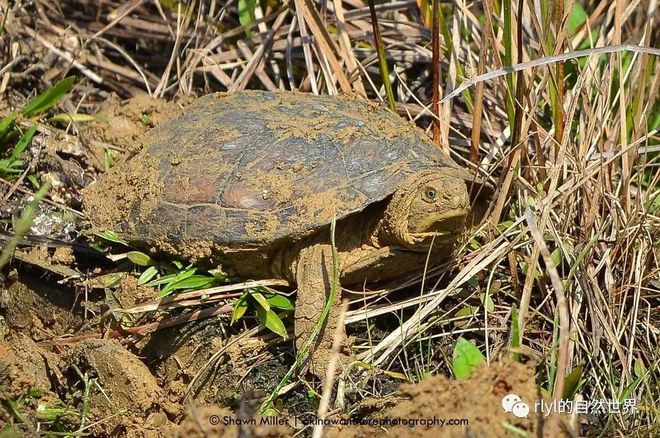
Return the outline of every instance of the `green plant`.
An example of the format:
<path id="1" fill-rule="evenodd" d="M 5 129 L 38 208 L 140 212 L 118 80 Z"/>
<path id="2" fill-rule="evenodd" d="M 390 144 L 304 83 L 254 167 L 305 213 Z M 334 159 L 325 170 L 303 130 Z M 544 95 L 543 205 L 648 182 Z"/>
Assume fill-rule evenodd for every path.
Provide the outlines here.
<path id="1" fill-rule="evenodd" d="M 0 159 L 0 177 L 13 179 L 24 170 L 24 162 L 19 158 L 30 144 L 38 129 L 36 123 L 44 113 L 57 104 L 70 90 L 75 78 L 71 76 L 64 79 L 34 98 L 25 105 L 20 112 L 13 112 L 4 117 L 0 123 L 0 152 L 12 150 L 8 158 Z M 89 120 L 87 115 L 80 114 L 59 114 L 48 120 L 54 122 L 66 120 Z M 17 121 L 21 118 L 28 118 L 32 124 L 26 131 Z M 15 143 L 12 141 L 18 138 Z"/>
<path id="2" fill-rule="evenodd" d="M 53 432 L 63 430 L 62 426 L 57 422 L 64 417 L 71 416 L 80 416 L 80 412 L 76 409 L 58 404 L 54 404 L 41 401 L 44 395 L 42 391 L 36 388 L 32 388 L 20 394 L 14 401 L 0 390 L 0 399 L 6 408 L 11 418 L 10 420 L 0 431 L 10 431 L 13 423 L 23 423 L 27 421 L 23 413 L 27 410 L 34 410 L 34 418 L 41 423 L 46 423 L 42 426 L 45 431 Z"/>
<path id="3" fill-rule="evenodd" d="M 257 4 L 257 0 L 238 0 L 238 9 L 239 21 L 242 26 L 246 26 L 250 24 L 255 21 L 255 11 Z M 252 32 L 246 29 L 246 35 L 251 36 Z"/>
<path id="4" fill-rule="evenodd" d="M 274 292 L 264 287 L 247 289 L 235 303 L 231 318 L 231 324 L 241 319 L 251 306 L 255 311 L 256 316 L 260 323 L 270 330 L 283 338 L 287 338 L 287 332 L 281 317 L 284 314 L 293 311 L 294 308 L 292 302 L 287 297 Z M 282 311 L 278 315 L 277 310 Z"/>
<path id="5" fill-rule="evenodd" d="M 470 376 L 475 369 L 481 364 L 486 362 L 486 359 L 479 349 L 471 342 L 461 337 L 459 337 L 454 348 L 452 370 L 457 380 L 465 379 Z"/>
<path id="6" fill-rule="evenodd" d="M 141 268 L 146 268 L 141 272 L 137 284 L 160 288 L 159 297 L 161 298 L 182 290 L 197 290 L 216 286 L 227 282 L 227 275 L 219 269 L 207 270 L 201 269 L 191 264 L 185 265 L 181 262 L 176 260 L 170 261 L 160 261 L 141 251 L 133 250 L 122 253 L 108 255 L 109 259 L 116 261 L 127 259 L 133 264 Z M 128 243 L 115 233 L 109 230 L 105 230 L 94 234 L 108 241 L 128 247 Z M 101 252 L 105 252 L 109 249 L 98 245 L 93 246 Z"/>

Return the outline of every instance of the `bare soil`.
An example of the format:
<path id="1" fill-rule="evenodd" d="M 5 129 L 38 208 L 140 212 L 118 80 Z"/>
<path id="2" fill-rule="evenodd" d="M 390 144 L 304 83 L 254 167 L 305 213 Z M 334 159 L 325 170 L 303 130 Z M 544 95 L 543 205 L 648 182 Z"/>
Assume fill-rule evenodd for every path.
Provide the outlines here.
<path id="1" fill-rule="evenodd" d="M 96 122 L 88 125 L 84 133 L 87 138 L 113 145 L 128 153 L 134 153 L 140 150 L 143 145 L 141 136 L 150 129 L 171 117 L 181 110 L 179 104 L 173 104 L 163 99 L 153 98 L 145 94 L 140 94 L 135 97 L 124 101 L 119 100 L 114 94 L 111 99 L 104 102 L 96 116 Z M 181 105 L 186 103 L 182 100 Z"/>
<path id="2" fill-rule="evenodd" d="M 424 419 L 467 420 L 468 425 L 416 425 L 413 429 L 408 425 L 399 425 L 388 429 L 388 436 L 402 436 L 433 437 L 437 436 L 456 437 L 474 436 L 479 437 L 507 437 L 512 435 L 512 426 L 533 436 L 544 436 L 553 437 L 565 435 L 559 427 L 560 419 L 554 417 L 550 419 L 531 413 L 528 418 L 518 418 L 504 411 L 501 404 L 504 396 L 513 393 L 520 396 L 522 400 L 531 403 L 541 398 L 534 380 L 534 367 L 519 363 L 505 361 L 479 367 L 468 379 L 457 381 L 442 375 L 431 376 L 417 384 L 404 384 L 392 397 L 366 400 L 362 405 L 362 417 L 377 420 Z M 369 426 L 359 426 L 354 428 L 330 429 L 328 437 L 337 437 L 375 436 L 382 433 L 381 429 Z"/>

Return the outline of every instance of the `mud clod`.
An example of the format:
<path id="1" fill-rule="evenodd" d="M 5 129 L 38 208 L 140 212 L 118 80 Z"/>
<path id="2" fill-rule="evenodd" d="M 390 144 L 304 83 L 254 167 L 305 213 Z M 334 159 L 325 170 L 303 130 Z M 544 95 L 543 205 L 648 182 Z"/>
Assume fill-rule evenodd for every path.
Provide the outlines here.
<path id="1" fill-rule="evenodd" d="M 24 274 L 13 273 L 10 277 L 10 281 L 4 288 L 0 289 L 0 309 L 4 313 L 7 325 L 12 329 L 21 330 L 25 333 L 30 333 L 33 339 L 38 341 L 78 330 L 83 324 L 82 316 L 72 311 L 76 297 L 74 289 L 48 281 L 32 273 Z"/>
<path id="2" fill-rule="evenodd" d="M 364 436 L 458 437 L 510 437 L 512 432 L 508 425 L 526 432 L 531 436 L 561 437 L 566 435 L 555 426 L 550 427 L 548 419 L 539 414 L 530 413 L 529 418 L 518 418 L 502 409 L 502 398 L 511 393 L 515 394 L 531 406 L 541 398 L 534 380 L 534 370 L 532 366 L 511 362 L 501 362 L 478 368 L 468 379 L 456 381 L 441 375 L 434 376 L 415 384 L 402 385 L 398 394 L 388 399 L 370 399 L 363 403 L 361 416 L 367 416 L 374 419 L 406 420 L 417 419 L 467 419 L 468 425 L 446 425 L 442 427 L 438 425 L 418 425 L 413 428 L 404 425 L 388 428 L 386 436 L 382 429 L 360 426 L 341 429 L 329 429 L 327 436 L 333 438 L 344 438 Z"/>
<path id="3" fill-rule="evenodd" d="M 92 213 L 95 220 L 94 224 L 97 230 L 112 230 L 127 236 L 137 235 L 135 218 L 129 218 L 129 214 L 133 214 L 144 222 L 156 208 L 162 191 L 162 184 L 158 181 L 157 168 L 157 161 L 151 157 L 143 156 L 138 159 L 132 160 L 120 171 L 115 168 L 110 172 L 111 178 L 103 178 L 90 188 L 84 190 L 85 202 L 85 210 Z"/>
<path id="4" fill-rule="evenodd" d="M 89 340 L 78 343 L 69 353 L 67 360 L 70 368 L 74 365 L 83 373 L 88 373 L 90 378 L 95 378 L 103 392 L 94 391 L 90 399 L 90 410 L 94 417 L 100 419 L 105 419 L 105 425 L 101 430 L 112 430 L 116 433 L 123 433 L 128 430 L 145 425 L 145 420 L 153 414 L 161 412 L 161 405 L 164 401 L 163 390 L 159 387 L 155 378 L 144 364 L 118 342 L 113 340 Z M 74 377 L 74 370 L 70 369 L 69 374 Z"/>
<path id="5" fill-rule="evenodd" d="M 134 152 L 140 148 L 142 144 L 139 139 L 147 131 L 180 111 L 179 107 L 161 99 L 153 98 L 145 94 L 141 94 L 123 103 L 115 96 L 105 103 L 96 116 L 97 120 L 88 126 L 85 134 L 90 137 L 117 146 L 130 152 Z"/>
<path id="6" fill-rule="evenodd" d="M 51 390 L 50 372 L 49 363 L 58 363 L 54 356 L 38 347 L 28 336 L 17 334 L 0 342 L 0 387 L 9 390 L 9 395 L 15 398 L 34 388 L 47 392 Z M 51 361 L 46 361 L 49 355 Z"/>

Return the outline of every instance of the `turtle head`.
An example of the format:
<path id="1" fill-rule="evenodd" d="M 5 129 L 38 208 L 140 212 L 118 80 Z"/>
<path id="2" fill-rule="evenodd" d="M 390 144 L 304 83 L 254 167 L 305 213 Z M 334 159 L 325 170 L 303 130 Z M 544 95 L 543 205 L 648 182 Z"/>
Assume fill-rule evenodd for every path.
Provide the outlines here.
<path id="1" fill-rule="evenodd" d="M 410 249 L 424 251 L 428 249 L 432 241 L 434 246 L 453 243 L 464 228 L 469 210 L 470 200 L 465 179 L 466 172 L 453 168 L 443 168 L 420 172 L 414 175 L 397 188 L 388 204 L 381 224 L 385 239 L 390 243 L 401 245 Z"/>

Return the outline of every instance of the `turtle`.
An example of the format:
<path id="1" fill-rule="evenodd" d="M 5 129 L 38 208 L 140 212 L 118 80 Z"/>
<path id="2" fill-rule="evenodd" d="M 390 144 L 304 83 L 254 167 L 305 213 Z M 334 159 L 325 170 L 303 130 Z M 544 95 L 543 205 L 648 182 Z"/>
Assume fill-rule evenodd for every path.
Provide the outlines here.
<path id="1" fill-rule="evenodd" d="M 284 279 L 297 288 L 294 316 L 295 345 L 300 350 L 308 341 L 337 278 L 341 286 L 387 281 L 422 269 L 427 261 L 435 263 L 448 259 L 465 226 L 471 208 L 468 188 L 473 174 L 458 165 L 429 139 L 424 131 L 381 106 L 350 95 L 318 96 L 297 92 L 244 91 L 236 93 L 215 93 L 200 97 L 168 121 L 150 130 L 142 140 L 142 148 L 105 174 L 85 191 L 84 208 L 94 228 L 113 230 L 134 246 L 198 262 L 221 266 L 227 273 L 248 279 L 269 278 Z M 308 369 L 323 378 L 336 326 L 338 306 L 334 306 L 309 354 Z"/>

